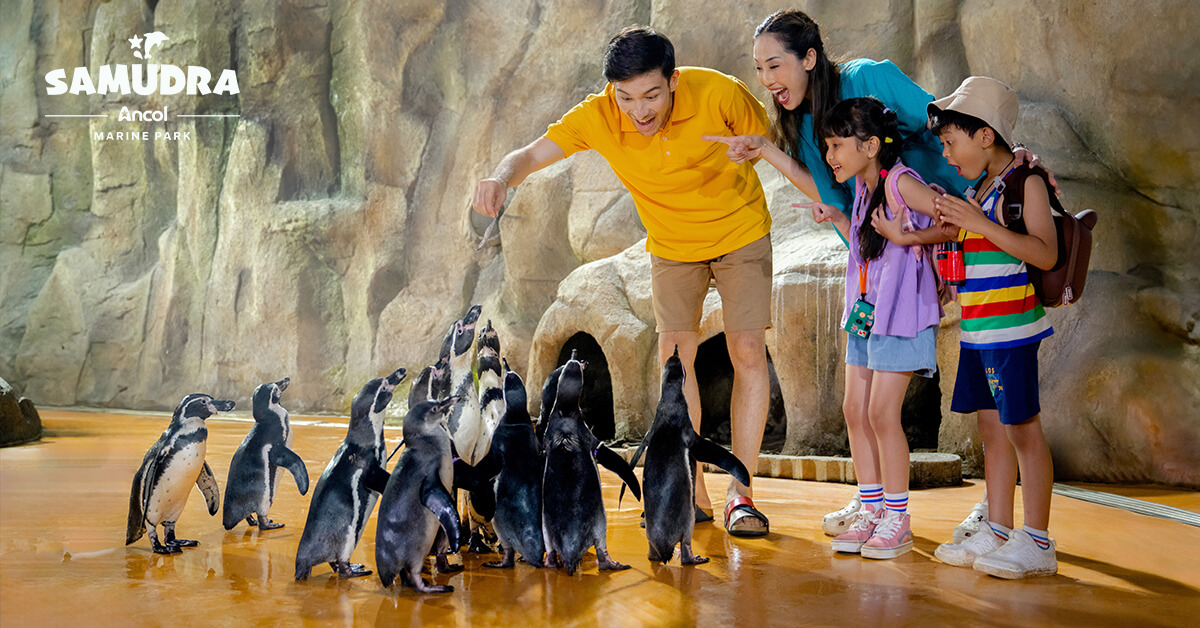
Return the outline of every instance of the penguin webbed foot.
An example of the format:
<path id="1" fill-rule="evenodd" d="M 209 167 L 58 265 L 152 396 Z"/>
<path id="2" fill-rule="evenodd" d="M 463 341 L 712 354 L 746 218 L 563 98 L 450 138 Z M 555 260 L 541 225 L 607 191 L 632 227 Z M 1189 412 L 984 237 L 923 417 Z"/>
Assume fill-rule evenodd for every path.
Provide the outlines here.
<path id="1" fill-rule="evenodd" d="M 174 540 L 168 541 L 168 545 L 170 545 L 181 548 L 190 548 L 198 546 L 200 544 L 199 541 L 194 540 L 180 539 L 172 539 Z"/>
<path id="2" fill-rule="evenodd" d="M 252 527 L 256 527 L 259 525 L 257 520 L 254 515 L 248 515 L 245 520 L 248 525 Z"/>
<path id="3" fill-rule="evenodd" d="M 610 555 L 605 551 L 597 550 L 598 566 L 601 571 L 617 571 L 630 569 L 630 565 L 620 563 L 612 559 Z"/>
<path id="4" fill-rule="evenodd" d="M 556 569 L 560 567 L 557 552 L 551 550 L 546 552 L 545 562 L 544 566 L 551 569 Z"/>
<path id="5" fill-rule="evenodd" d="M 515 567 L 515 550 L 505 549 L 502 560 L 482 563 L 484 567 L 502 569 L 510 569 Z"/>
<path id="6" fill-rule="evenodd" d="M 285 524 L 276 522 L 264 517 L 258 523 L 258 528 L 261 530 L 272 530 L 281 528 L 285 527 Z"/>
<path id="7" fill-rule="evenodd" d="M 444 574 L 461 572 L 465 567 L 461 564 L 454 564 L 450 563 L 445 555 L 439 553 L 436 557 L 435 563 L 438 572 Z"/>
<path id="8" fill-rule="evenodd" d="M 336 570 L 340 578 L 351 578 L 367 576 L 373 573 L 371 570 L 366 569 L 364 565 L 360 564 L 355 564 L 347 562 L 338 563 Z"/>
<path id="9" fill-rule="evenodd" d="M 182 549 L 178 545 L 170 544 L 166 545 L 156 542 L 152 546 L 152 551 L 157 554 L 166 555 L 182 553 Z"/>
<path id="10" fill-rule="evenodd" d="M 681 552 L 681 565 L 699 565 L 708 563 L 710 559 L 699 555 L 693 554 L 689 544 L 683 543 L 680 548 Z"/>

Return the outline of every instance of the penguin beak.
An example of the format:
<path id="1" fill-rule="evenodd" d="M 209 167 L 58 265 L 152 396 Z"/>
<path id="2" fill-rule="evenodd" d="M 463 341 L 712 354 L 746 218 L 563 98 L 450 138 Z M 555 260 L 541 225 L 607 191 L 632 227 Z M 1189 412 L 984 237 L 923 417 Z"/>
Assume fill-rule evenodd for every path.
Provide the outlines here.
<path id="1" fill-rule="evenodd" d="M 679 346 L 676 344 L 674 348 L 674 352 L 673 357 L 678 358 L 679 358 Z"/>
<path id="2" fill-rule="evenodd" d="M 403 368 L 399 368 L 387 378 L 387 384 L 393 389 L 406 378 L 406 369 Z"/>
<path id="3" fill-rule="evenodd" d="M 512 371 L 512 369 L 510 368 L 506 357 L 502 357 L 501 360 L 506 373 Z"/>
<path id="4" fill-rule="evenodd" d="M 286 377 L 276 382 L 276 386 L 279 388 L 280 392 L 285 391 L 288 387 L 290 383 L 290 377 Z"/>
<path id="5" fill-rule="evenodd" d="M 475 322 L 479 319 L 482 309 L 480 305 L 474 305 L 468 310 L 467 314 L 463 317 L 462 322 L 465 326 L 473 326 Z"/>
<path id="6" fill-rule="evenodd" d="M 217 411 L 226 412 L 233 410 L 235 406 L 235 401 L 231 400 L 215 400 L 212 402 Z"/>
<path id="7" fill-rule="evenodd" d="M 451 407 L 460 400 L 460 396 L 452 396 L 440 401 L 439 401 L 435 407 L 435 411 L 440 414 L 444 414 L 448 412 Z"/>

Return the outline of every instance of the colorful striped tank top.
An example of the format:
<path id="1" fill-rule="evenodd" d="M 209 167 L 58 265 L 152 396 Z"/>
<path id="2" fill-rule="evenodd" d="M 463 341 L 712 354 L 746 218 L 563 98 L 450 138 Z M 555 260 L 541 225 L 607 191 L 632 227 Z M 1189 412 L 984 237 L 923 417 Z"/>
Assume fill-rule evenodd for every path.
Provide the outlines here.
<path id="1" fill-rule="evenodd" d="M 961 346 L 972 349 L 1002 349 L 1020 346 L 1041 340 L 1052 335 L 1053 330 L 1028 278 L 1026 264 L 1021 260 L 1007 253 L 982 236 L 965 231 L 964 248 L 964 264 L 966 272 L 966 283 L 958 289 L 959 301 L 962 307 Z M 1000 193 L 993 192 L 984 201 L 983 208 L 989 219 L 998 223 L 994 209 Z"/>

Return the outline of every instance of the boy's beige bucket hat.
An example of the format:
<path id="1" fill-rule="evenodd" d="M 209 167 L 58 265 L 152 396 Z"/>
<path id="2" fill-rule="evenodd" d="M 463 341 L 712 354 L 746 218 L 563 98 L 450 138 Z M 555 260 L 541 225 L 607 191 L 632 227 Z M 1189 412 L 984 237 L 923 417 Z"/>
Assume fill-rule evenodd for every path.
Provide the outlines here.
<path id="1" fill-rule="evenodd" d="M 951 94 L 928 104 L 928 112 L 932 114 L 944 110 L 950 110 L 976 117 L 989 125 L 1007 141 L 1011 141 L 1018 110 L 1018 98 L 1015 90 L 1004 83 L 989 77 L 973 76 L 968 78 Z"/>

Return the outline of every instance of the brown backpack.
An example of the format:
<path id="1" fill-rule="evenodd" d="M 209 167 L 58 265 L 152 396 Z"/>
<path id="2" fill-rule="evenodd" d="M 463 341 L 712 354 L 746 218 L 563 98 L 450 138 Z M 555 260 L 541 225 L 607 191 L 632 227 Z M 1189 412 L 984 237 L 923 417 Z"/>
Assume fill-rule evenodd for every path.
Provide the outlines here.
<path id="1" fill-rule="evenodd" d="M 1042 178 L 1047 188 L 1057 235 L 1058 259 L 1053 268 L 1045 271 L 1027 263 L 1027 272 L 1036 294 L 1044 307 L 1055 307 L 1072 304 L 1080 298 L 1085 286 L 1092 245 L 1092 231 L 1098 219 L 1097 213 L 1090 208 L 1073 215 L 1064 209 L 1050 185 L 1046 171 L 1040 167 L 1032 168 L 1023 165 L 1011 171 L 1004 181 L 1004 210 L 1002 214 L 1005 226 L 1018 233 L 1027 234 L 1023 213 L 1025 180 L 1032 175 Z"/>

